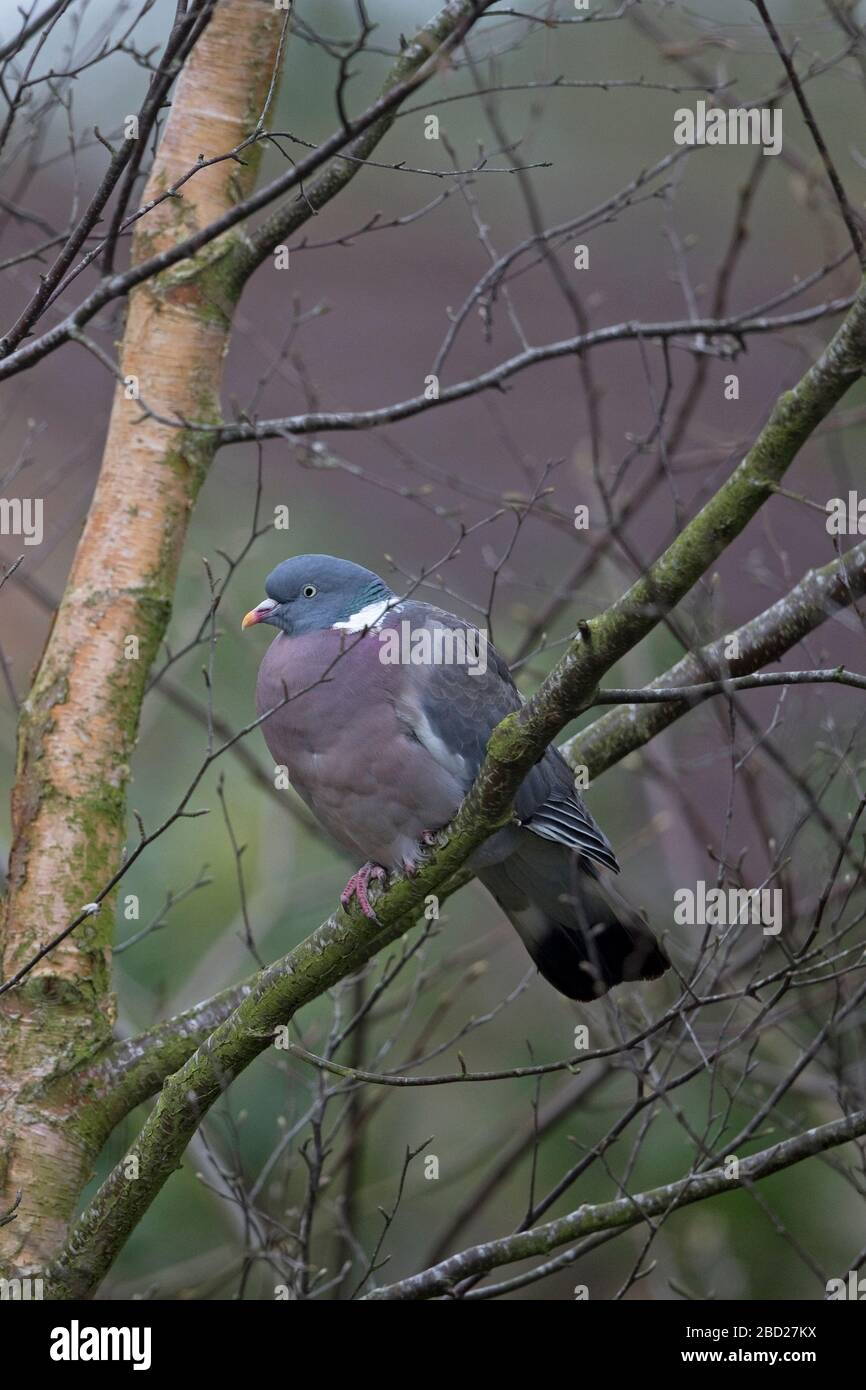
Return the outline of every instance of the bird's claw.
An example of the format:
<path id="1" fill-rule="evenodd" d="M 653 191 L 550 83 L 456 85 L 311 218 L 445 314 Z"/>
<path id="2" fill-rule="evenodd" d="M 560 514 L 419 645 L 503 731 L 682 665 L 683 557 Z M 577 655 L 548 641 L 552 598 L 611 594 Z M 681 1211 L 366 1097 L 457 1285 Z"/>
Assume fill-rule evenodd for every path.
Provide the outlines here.
<path id="1" fill-rule="evenodd" d="M 368 862 L 350 878 L 341 894 L 340 899 L 343 908 L 348 908 L 354 896 L 364 915 L 369 919 L 380 925 L 379 920 L 369 901 L 368 892 L 370 880 L 383 881 L 387 876 L 386 870 L 380 865 Z"/>

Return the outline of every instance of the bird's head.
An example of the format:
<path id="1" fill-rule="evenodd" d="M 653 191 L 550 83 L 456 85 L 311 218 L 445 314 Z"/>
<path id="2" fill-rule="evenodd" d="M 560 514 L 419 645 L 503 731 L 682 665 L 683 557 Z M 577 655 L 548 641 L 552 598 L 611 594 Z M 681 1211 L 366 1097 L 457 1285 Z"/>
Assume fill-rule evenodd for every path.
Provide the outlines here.
<path id="1" fill-rule="evenodd" d="M 272 625 L 292 636 L 335 627 L 357 632 L 373 626 L 396 601 L 392 592 L 375 573 L 348 561 L 327 555 L 301 555 L 285 560 L 272 571 L 265 583 L 267 598 L 244 616 L 242 628 L 261 623 Z"/>

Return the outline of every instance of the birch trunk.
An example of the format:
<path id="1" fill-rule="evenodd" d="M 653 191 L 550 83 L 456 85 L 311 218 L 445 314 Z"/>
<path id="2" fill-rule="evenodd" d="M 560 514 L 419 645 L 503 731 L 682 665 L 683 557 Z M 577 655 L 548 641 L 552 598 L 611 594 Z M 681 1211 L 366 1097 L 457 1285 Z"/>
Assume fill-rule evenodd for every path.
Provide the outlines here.
<path id="1" fill-rule="evenodd" d="M 60 931 L 104 886 L 119 865 L 125 833 L 125 792 L 147 672 L 165 631 L 190 512 L 213 455 L 214 439 L 206 433 L 179 430 L 145 415 L 142 404 L 163 417 L 217 421 L 223 358 L 242 277 L 233 272 L 243 234 L 231 231 L 195 259 L 136 289 L 130 298 L 120 358 L 122 376 L 138 385 L 139 400 L 122 384 L 116 390 L 98 482 L 67 586 L 22 716 L 13 802 L 13 837 L 5 911 L 0 927 L 0 958 L 6 980 Z M 62 1242 L 74 1206 L 104 1137 L 95 1098 L 84 1095 L 71 1072 L 110 1035 L 114 1014 L 109 971 L 114 906 L 109 898 L 100 911 L 48 955 L 17 988 L 0 998 L 0 1219 L 22 1193 L 15 1219 L 0 1227 L 0 1271 L 39 1271 Z M 199 160 L 229 151 L 254 128 L 266 100 L 284 16 L 269 0 L 221 0 L 180 77 L 144 200 L 163 192 Z M 255 178 L 258 146 L 245 149 L 242 164 L 230 159 L 203 170 L 139 223 L 131 251 L 135 262 L 158 253 L 227 211 L 249 191 Z"/>

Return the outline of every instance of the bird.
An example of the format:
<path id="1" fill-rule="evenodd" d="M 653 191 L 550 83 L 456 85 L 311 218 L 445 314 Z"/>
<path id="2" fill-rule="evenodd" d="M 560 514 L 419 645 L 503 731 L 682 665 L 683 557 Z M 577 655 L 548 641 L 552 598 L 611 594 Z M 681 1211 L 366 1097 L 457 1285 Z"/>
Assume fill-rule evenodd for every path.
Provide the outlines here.
<path id="1" fill-rule="evenodd" d="M 283 560 L 265 579 L 265 599 L 243 617 L 242 628 L 262 624 L 278 629 L 261 662 L 256 687 L 257 716 L 270 754 L 322 826 L 345 851 L 364 861 L 340 896 L 344 908 L 355 899 L 366 917 L 377 920 L 369 886 L 397 869 L 412 875 L 439 831 L 452 820 L 481 767 L 492 729 L 524 703 L 507 665 L 479 628 L 433 605 L 398 595 L 373 571 L 342 558 L 307 553 Z M 495 832 L 466 862 L 514 926 L 544 980 L 569 999 L 590 1003 L 621 982 L 657 979 L 669 966 L 668 958 L 641 915 L 621 896 L 610 879 L 620 868 L 611 845 L 585 805 L 562 753 L 550 745 L 519 787 L 514 800 L 514 822 Z"/>

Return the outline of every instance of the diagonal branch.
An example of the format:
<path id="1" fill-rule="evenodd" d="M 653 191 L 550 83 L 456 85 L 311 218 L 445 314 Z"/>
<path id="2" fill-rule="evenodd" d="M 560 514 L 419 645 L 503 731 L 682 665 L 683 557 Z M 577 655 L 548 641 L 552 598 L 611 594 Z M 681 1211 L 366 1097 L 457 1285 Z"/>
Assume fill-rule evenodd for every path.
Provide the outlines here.
<path id="1" fill-rule="evenodd" d="M 543 1255 L 565 1243 L 587 1235 L 634 1226 L 655 1216 L 666 1216 L 673 1210 L 743 1187 L 866 1134 L 866 1111 L 861 1111 L 812 1129 L 739 1161 L 737 1176 L 730 1176 L 727 1166 L 688 1176 L 676 1182 L 639 1194 L 596 1205 L 583 1205 L 574 1212 L 530 1230 L 471 1247 L 418 1274 L 365 1295 L 368 1300 L 417 1300 L 449 1295 L 463 1279 L 484 1274 L 504 1264 Z"/>
<path id="2" fill-rule="evenodd" d="M 510 818 L 512 799 L 526 774 L 559 731 L 591 702 L 600 678 L 679 602 L 759 509 L 817 425 L 861 375 L 866 359 L 866 284 L 862 284 L 850 312 L 824 352 L 793 389 L 781 396 L 751 450 L 728 480 L 643 576 L 603 614 L 580 624 L 577 638 L 533 698 L 494 729 L 480 773 L 438 848 L 412 879 L 397 876 L 377 902 L 378 925 L 355 912 L 338 911 L 290 954 L 261 973 L 238 1007 L 164 1084 L 158 1101 L 127 1156 L 113 1169 L 81 1217 L 47 1279 L 51 1297 L 86 1297 L 98 1287 L 120 1249 L 180 1161 L 203 1116 L 231 1083 L 271 1042 L 275 1029 L 302 1007 L 406 932 L 420 912 L 426 897 L 451 879 L 478 845 Z"/>
<path id="3" fill-rule="evenodd" d="M 727 677 L 746 674 L 783 655 L 810 632 L 866 594 L 866 540 L 821 569 L 810 571 L 792 590 L 760 614 L 726 636 L 685 657 L 647 686 L 648 690 L 687 683 L 717 672 Z M 94 1062 L 89 1077 L 110 1100 L 112 1113 L 119 1119 L 158 1090 L 166 1076 L 180 1067 L 239 1003 L 246 983 L 216 996 L 134 1038 L 117 1043 Z M 593 780 L 687 713 L 694 706 L 681 701 L 648 705 L 639 710 L 627 705 L 599 718 L 560 747 L 572 767 L 585 766 Z M 437 892 L 441 902 L 465 882 L 462 876 Z M 726 659 L 724 649 L 733 638 L 740 655 Z"/>
<path id="4" fill-rule="evenodd" d="M 87 324 L 104 306 L 203 251 L 255 213 L 294 189 L 304 189 L 304 181 L 317 172 L 354 139 L 377 127 L 383 133 L 390 123 L 383 127 L 380 122 L 437 72 L 444 59 L 459 45 L 478 17 L 493 4 L 495 0 L 448 0 L 436 18 L 421 30 L 403 57 L 405 76 L 386 88 L 383 94 L 347 127 L 341 127 L 285 173 L 209 221 L 197 231 L 125 270 L 102 281 L 62 322 L 5 356 L 0 355 L 0 380 L 18 373 L 69 340 L 73 331 Z M 241 255 L 232 262 L 232 288 L 237 295 L 256 261 L 246 265 Z M 342 185 L 337 179 L 332 190 L 337 193 Z M 307 208 L 308 216 L 317 209 Z"/>
<path id="5" fill-rule="evenodd" d="M 731 633 L 686 656 L 648 684 L 647 691 L 670 686 L 682 686 L 707 679 L 738 677 L 752 672 L 783 655 L 830 616 L 866 594 L 866 540 L 819 570 L 809 571 L 794 588 L 767 609 Z M 692 706 L 678 702 L 646 706 L 639 710 L 629 704 L 600 717 L 562 746 L 562 751 L 572 767 L 585 766 L 593 779 L 687 713 Z M 739 653 L 735 656 L 725 656 L 726 647 Z"/>
<path id="6" fill-rule="evenodd" d="M 866 250 L 861 232 L 833 160 L 804 91 L 790 54 L 786 48 L 770 14 L 764 0 L 753 0 L 774 46 L 784 66 L 803 116 L 823 163 L 861 267 L 866 268 Z"/>

